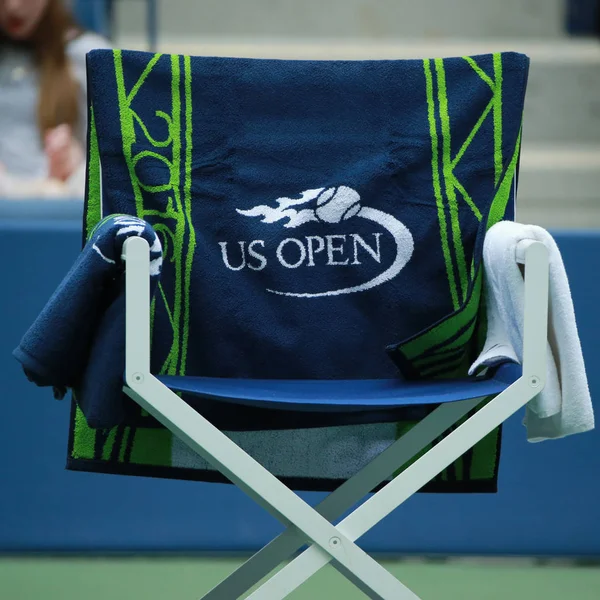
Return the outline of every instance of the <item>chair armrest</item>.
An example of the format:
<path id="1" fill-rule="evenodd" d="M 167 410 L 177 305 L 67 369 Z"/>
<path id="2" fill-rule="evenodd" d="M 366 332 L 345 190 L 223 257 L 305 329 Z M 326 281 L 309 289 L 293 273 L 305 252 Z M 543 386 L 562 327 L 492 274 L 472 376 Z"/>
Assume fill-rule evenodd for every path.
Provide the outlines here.
<path id="1" fill-rule="evenodd" d="M 150 250 L 148 242 L 140 237 L 130 237 L 124 242 L 122 258 L 125 262 L 126 323 L 125 330 L 125 382 L 130 385 L 134 382 L 139 382 L 145 377 L 150 375 Z"/>
<path id="2" fill-rule="evenodd" d="M 540 391 L 545 385 L 547 365 L 546 344 L 547 346 L 549 283 L 549 251 L 541 241 L 523 240 L 517 245 L 516 254 L 516 260 L 525 267 L 524 277 L 525 281 L 524 289 L 523 354 L 523 375 L 532 387 L 539 387 Z"/>

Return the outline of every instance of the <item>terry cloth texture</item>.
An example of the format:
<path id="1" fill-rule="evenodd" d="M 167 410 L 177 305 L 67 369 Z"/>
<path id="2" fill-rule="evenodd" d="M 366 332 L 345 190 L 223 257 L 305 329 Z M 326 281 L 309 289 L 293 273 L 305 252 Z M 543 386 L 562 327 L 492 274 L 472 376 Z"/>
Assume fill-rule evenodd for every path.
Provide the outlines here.
<path id="1" fill-rule="evenodd" d="M 87 232 L 106 214 L 129 213 L 149 222 L 161 239 L 164 251 L 163 273 L 152 306 L 152 371 L 157 374 L 226 377 L 324 379 L 465 376 L 486 334 L 481 322 L 482 249 L 486 230 L 500 220 L 513 218 L 528 58 L 512 53 L 445 59 L 394 61 L 299 61 L 192 57 L 118 51 L 94 51 L 88 55 L 89 122 L 88 181 L 84 227 Z M 276 474 L 297 489 L 330 489 L 415 423 L 409 417 L 403 423 L 297 430 L 282 417 L 254 409 L 239 419 L 233 406 L 196 399 L 194 406 L 215 424 L 241 439 L 258 461 L 272 464 Z M 141 412 L 110 430 L 91 428 L 77 401 L 73 405 L 68 468 L 120 473 L 222 481 L 222 477 L 199 459 L 192 459 L 171 434 Z M 431 491 L 494 491 L 496 486 L 500 430 L 491 434 L 426 487 Z M 341 459 L 313 465 L 299 459 L 284 465 L 269 457 L 305 447 L 307 436 L 316 436 Z"/>
<path id="2" fill-rule="evenodd" d="M 524 279 L 516 258 L 518 245 L 522 242 L 542 242 L 549 251 L 549 307 L 546 384 L 542 392 L 527 405 L 525 420 L 528 441 L 535 442 L 560 438 L 594 429 L 594 414 L 568 279 L 559 249 L 551 235 L 541 227 L 504 221 L 493 226 L 487 234 L 484 246 L 485 290 L 488 308 L 487 338 L 481 354 L 469 370 L 474 372 L 481 367 L 512 359 L 522 363 L 524 298 Z"/>

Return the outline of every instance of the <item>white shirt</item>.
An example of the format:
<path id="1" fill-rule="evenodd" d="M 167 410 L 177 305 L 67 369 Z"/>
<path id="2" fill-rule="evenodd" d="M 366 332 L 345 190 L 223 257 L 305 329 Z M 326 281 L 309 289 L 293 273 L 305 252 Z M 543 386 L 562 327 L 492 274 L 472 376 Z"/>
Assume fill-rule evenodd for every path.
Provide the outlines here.
<path id="1" fill-rule="evenodd" d="M 48 167 L 37 124 L 38 76 L 31 53 L 24 49 L 10 44 L 0 48 L 0 162 L 11 175 L 38 179 L 47 177 Z M 67 55 L 71 64 L 72 72 L 80 88 L 78 129 L 74 134 L 85 149 L 87 126 L 86 75 L 85 55 L 94 48 L 109 48 L 108 42 L 96 34 L 85 32 L 67 44 Z"/>

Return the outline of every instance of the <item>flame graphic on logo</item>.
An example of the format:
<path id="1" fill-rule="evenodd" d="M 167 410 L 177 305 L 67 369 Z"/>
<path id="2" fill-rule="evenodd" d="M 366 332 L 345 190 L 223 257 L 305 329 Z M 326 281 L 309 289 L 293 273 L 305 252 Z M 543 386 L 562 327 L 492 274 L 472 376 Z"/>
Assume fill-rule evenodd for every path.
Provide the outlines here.
<path id="1" fill-rule="evenodd" d="M 319 188 L 302 192 L 301 197 L 297 199 L 282 197 L 277 199 L 278 208 L 273 208 L 266 205 L 259 205 L 247 210 L 236 209 L 239 214 L 250 217 L 262 216 L 263 218 L 261 222 L 269 224 L 277 222 L 288 217 L 288 222 L 282 225 L 286 228 L 294 228 L 311 221 L 318 221 L 314 210 L 309 209 L 296 210 L 290 207 L 305 204 L 318 197 L 325 188 Z"/>

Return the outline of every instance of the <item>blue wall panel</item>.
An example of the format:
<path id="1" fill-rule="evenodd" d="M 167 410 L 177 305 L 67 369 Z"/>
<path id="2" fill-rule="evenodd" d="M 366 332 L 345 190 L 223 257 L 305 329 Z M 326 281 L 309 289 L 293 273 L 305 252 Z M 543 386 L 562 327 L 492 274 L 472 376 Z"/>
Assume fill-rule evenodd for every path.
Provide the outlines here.
<path id="1" fill-rule="evenodd" d="M 80 228 L 76 219 L 23 223 L 15 217 L 2 219 L 0 210 L 0 254 L 3 258 L 0 301 L 0 370 L 2 414 L 0 436 L 0 551 L 130 551 L 143 550 L 178 551 L 251 550 L 263 544 L 280 530 L 279 524 L 232 486 L 68 472 L 63 469 L 67 445 L 68 403 L 53 401 L 51 392 L 28 383 L 10 353 L 69 267 L 80 247 Z M 533 445 L 527 443 L 519 414 L 506 424 L 499 494 L 491 496 L 416 496 L 363 538 L 369 550 L 417 553 L 600 555 L 600 433 L 594 432 L 565 440 Z M 600 414 L 600 379 L 598 339 L 600 332 L 600 235 L 593 233 L 556 233 L 571 281 L 596 410 Z M 309 502 L 317 502 L 321 494 L 305 494 Z M 27 432 L 26 441 L 20 442 L 20 432 Z"/>
<path id="2" fill-rule="evenodd" d="M 107 38 L 111 37 L 111 8 L 112 0 L 76 0 L 72 6 L 75 17 L 81 26 L 97 33 Z"/>

